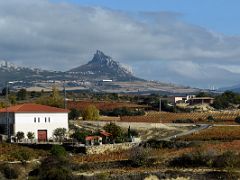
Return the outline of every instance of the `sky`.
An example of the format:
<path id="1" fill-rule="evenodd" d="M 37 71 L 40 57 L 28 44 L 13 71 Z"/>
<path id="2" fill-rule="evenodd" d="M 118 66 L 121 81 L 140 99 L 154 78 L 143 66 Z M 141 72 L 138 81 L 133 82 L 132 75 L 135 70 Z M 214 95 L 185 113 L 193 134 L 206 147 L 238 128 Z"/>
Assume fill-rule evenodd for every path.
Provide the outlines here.
<path id="1" fill-rule="evenodd" d="M 100 50 L 117 61 L 131 67 L 136 76 L 150 80 L 155 80 L 202 88 L 231 86 L 240 83 L 240 25 L 238 21 L 240 17 L 240 0 L 160 0 L 40 0 L 9 0 L 0 2 L 0 59 L 9 61 L 18 65 L 34 67 L 52 70 L 60 70 L 64 71 L 86 63 L 91 60 L 96 50 Z"/>

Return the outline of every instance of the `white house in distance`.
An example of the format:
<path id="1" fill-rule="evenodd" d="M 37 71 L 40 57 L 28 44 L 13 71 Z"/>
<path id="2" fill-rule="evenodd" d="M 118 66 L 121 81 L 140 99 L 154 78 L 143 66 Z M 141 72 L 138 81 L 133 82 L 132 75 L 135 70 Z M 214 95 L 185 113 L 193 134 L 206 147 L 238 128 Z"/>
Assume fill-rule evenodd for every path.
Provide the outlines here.
<path id="1" fill-rule="evenodd" d="M 10 129 L 11 135 L 15 135 L 19 131 L 24 132 L 25 138 L 28 132 L 34 132 L 35 138 L 39 141 L 46 141 L 49 139 L 53 138 L 53 131 L 58 128 L 66 128 L 68 131 L 68 110 L 64 109 L 47 106 L 37 104 L 27 103 L 24 104 L 13 106 L 6 108 L 0 109 L 0 134 L 7 134 L 7 112 L 9 115 Z"/>

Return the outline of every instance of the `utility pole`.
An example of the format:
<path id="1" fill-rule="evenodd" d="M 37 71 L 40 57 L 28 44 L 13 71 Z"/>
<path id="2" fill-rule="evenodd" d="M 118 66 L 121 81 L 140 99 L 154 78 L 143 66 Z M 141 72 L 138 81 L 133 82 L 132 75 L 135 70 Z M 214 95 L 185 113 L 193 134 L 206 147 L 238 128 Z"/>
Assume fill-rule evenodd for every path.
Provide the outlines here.
<path id="1" fill-rule="evenodd" d="M 162 108 L 161 106 L 163 105 L 161 105 L 162 101 L 161 96 L 159 99 L 159 112 L 161 112 Z"/>
<path id="2" fill-rule="evenodd" d="M 7 128 L 7 133 L 8 141 L 11 141 L 10 123 L 9 116 L 8 105 L 9 107 L 9 100 L 8 95 L 9 87 L 8 86 L 9 82 L 6 82 L 6 122 L 7 126 L 6 130 Z"/>

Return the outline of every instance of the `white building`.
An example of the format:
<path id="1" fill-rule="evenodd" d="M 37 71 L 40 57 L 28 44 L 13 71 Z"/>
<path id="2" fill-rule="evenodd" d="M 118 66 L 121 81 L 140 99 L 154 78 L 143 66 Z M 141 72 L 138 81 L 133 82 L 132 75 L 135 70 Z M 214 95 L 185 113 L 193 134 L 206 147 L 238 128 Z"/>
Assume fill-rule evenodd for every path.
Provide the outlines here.
<path id="1" fill-rule="evenodd" d="M 34 132 L 35 138 L 39 141 L 46 141 L 53 138 L 53 131 L 58 128 L 66 128 L 68 131 L 68 110 L 64 109 L 47 106 L 43 105 L 27 103 L 28 104 L 24 104 L 13 106 L 6 108 L 0 109 L 0 134 L 7 134 L 7 116 L 9 117 L 10 129 L 11 135 L 15 135 L 19 131 L 23 131 L 26 138 L 28 132 Z"/>

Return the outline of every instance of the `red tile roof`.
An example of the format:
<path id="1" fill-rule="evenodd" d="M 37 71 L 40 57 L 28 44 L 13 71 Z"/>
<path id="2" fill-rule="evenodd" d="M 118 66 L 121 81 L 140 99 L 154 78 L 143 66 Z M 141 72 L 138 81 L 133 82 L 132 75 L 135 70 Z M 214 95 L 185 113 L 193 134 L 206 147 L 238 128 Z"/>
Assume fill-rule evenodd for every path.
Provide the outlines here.
<path id="1" fill-rule="evenodd" d="M 100 136 L 86 136 L 85 139 L 87 141 L 95 140 L 96 139 L 97 140 L 101 138 Z"/>
<path id="2" fill-rule="evenodd" d="M 101 131 L 100 134 L 107 137 L 112 136 L 112 134 L 108 132 L 104 131 Z"/>
<path id="3" fill-rule="evenodd" d="M 2 112 L 6 112 L 23 113 L 34 113 L 32 112 L 39 113 L 66 113 L 70 111 L 66 109 L 59 108 L 43 105 L 31 103 L 25 103 L 27 104 L 23 104 L 0 109 L 0 113 Z"/>

